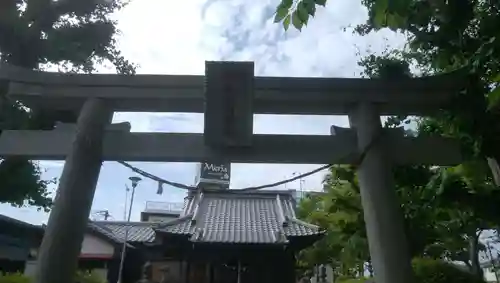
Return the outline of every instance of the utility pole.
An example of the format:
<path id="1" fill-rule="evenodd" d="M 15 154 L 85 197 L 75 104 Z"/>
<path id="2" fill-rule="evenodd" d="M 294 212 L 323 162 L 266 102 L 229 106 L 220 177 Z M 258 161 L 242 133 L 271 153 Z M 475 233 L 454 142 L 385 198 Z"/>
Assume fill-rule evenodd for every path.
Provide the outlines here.
<path id="1" fill-rule="evenodd" d="M 125 186 L 126 190 L 125 194 L 124 211 L 123 220 L 126 221 L 127 217 L 127 210 L 128 196 L 130 189 L 127 185 Z"/>
<path id="2" fill-rule="evenodd" d="M 133 203 L 134 202 L 135 190 L 138 184 L 141 180 L 141 178 L 137 177 L 130 177 L 129 180 L 131 181 L 132 185 L 132 190 L 129 209 L 128 211 L 127 222 L 127 227 L 125 231 L 125 236 L 122 248 L 119 268 L 118 279 L 117 283 L 123 283 L 123 279 L 122 277 L 126 252 L 126 250 L 128 242 L 128 237 L 130 226 L 130 222 Z M 126 208 L 126 203 L 125 206 Z"/>

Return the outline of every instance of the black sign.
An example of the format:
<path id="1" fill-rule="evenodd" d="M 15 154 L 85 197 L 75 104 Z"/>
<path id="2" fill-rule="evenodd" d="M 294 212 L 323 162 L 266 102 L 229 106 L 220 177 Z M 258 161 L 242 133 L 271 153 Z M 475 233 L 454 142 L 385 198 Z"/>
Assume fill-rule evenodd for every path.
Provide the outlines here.
<path id="1" fill-rule="evenodd" d="M 229 182 L 230 178 L 230 164 L 216 164 L 204 162 L 201 166 L 200 178 L 205 179 L 222 181 Z"/>
<path id="2" fill-rule="evenodd" d="M 198 179 L 198 183 L 202 183 L 221 184 L 228 185 L 230 181 L 230 163 L 218 163 L 202 162 L 199 166 Z"/>

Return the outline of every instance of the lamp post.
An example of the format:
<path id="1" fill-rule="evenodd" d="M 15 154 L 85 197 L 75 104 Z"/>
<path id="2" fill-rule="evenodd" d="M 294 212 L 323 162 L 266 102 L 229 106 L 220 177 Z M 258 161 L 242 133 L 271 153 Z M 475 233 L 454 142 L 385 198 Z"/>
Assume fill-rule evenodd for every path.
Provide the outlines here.
<path id="1" fill-rule="evenodd" d="M 130 197 L 128 197 L 130 190 L 129 186 L 126 185 L 125 188 L 126 189 L 125 196 L 124 206 L 123 217 L 123 221 L 126 221 L 127 219 L 127 208 L 128 198 Z"/>
<path id="2" fill-rule="evenodd" d="M 142 180 L 140 179 L 142 178 L 133 176 L 134 177 L 128 177 L 131 182 L 132 190 L 130 202 L 127 219 L 127 225 L 125 231 L 125 235 L 122 250 L 119 268 L 118 280 L 117 283 L 122 283 L 122 276 L 124 265 L 125 258 L 128 239 L 128 235 L 130 227 L 129 226 L 134 199 L 135 193 L 135 189 L 140 181 Z M 127 189 L 128 191 L 128 186 Z"/>
<path id="3" fill-rule="evenodd" d="M 303 185 L 305 182 L 306 181 L 302 178 L 300 178 L 299 181 L 299 186 L 300 196 L 302 199 L 303 195 Z M 299 172 L 295 172 L 291 175 L 294 176 L 302 174 Z"/>

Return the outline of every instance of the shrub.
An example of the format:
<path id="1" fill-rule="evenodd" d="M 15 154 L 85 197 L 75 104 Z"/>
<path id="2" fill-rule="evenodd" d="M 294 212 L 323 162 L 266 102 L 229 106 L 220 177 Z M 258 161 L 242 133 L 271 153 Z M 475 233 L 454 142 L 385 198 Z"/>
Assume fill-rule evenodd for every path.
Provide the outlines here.
<path id="1" fill-rule="evenodd" d="M 30 283 L 31 279 L 28 277 L 20 273 L 10 273 L 8 274 L 0 274 L 0 283 Z"/>
<path id="2" fill-rule="evenodd" d="M 463 270 L 449 263 L 439 260 L 420 258 L 414 259 L 412 264 L 415 276 L 415 282 L 418 283 L 484 283 L 485 281 L 477 277 L 471 273 L 465 270 Z M 335 283 L 359 283 L 370 282 L 369 278 L 339 278 Z"/>
<path id="3" fill-rule="evenodd" d="M 361 277 L 355 278 L 348 276 L 340 276 L 336 278 L 334 282 L 337 283 L 363 283 L 365 282 L 370 279 L 368 278 Z"/>
<path id="4" fill-rule="evenodd" d="M 0 274 L 0 283 L 30 283 L 32 282 L 32 278 L 20 273 L 10 273 L 8 274 Z M 106 281 L 96 274 L 91 272 L 86 272 L 80 271 L 76 274 L 75 278 L 75 282 L 78 283 L 106 283 Z"/>
<path id="5" fill-rule="evenodd" d="M 336 281 L 339 283 L 364 283 L 368 281 L 370 279 L 364 278 L 353 278 L 349 279 L 343 279 Z"/>
<path id="6" fill-rule="evenodd" d="M 76 280 L 74 280 L 78 283 L 106 283 L 107 281 L 103 279 L 98 275 L 96 273 L 80 271 L 76 273 Z"/>
<path id="7" fill-rule="evenodd" d="M 449 282 L 458 283 L 484 283 L 484 281 L 471 273 L 464 270 L 460 269 L 453 265 L 440 260 L 426 259 L 421 258 L 413 260 L 413 267 L 416 279 L 415 281 L 419 283 L 451 283 Z"/>

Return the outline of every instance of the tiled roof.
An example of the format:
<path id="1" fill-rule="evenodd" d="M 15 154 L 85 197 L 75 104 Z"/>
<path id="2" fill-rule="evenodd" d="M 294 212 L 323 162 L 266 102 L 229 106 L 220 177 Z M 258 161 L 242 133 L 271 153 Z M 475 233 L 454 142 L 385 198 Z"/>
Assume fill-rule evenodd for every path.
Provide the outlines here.
<path id="1" fill-rule="evenodd" d="M 197 226 L 192 224 L 194 224 L 192 220 L 192 214 L 187 215 L 174 220 L 159 225 L 158 224 L 157 231 L 170 233 L 182 235 L 192 235 L 195 231 L 196 227 Z"/>
<path id="2" fill-rule="evenodd" d="M 323 233 L 317 226 L 296 219 L 294 209 L 294 201 L 292 195 L 287 192 L 265 191 L 240 193 L 242 192 L 226 191 L 205 191 L 194 196 L 188 206 L 187 215 L 176 220 L 158 225 L 156 230 L 161 233 L 190 235 L 191 241 L 198 242 L 225 243 L 259 243 L 263 244 L 282 243 L 287 243 L 290 237 L 297 237 L 319 235 Z"/>
<path id="3" fill-rule="evenodd" d="M 156 224 L 145 222 L 135 222 L 113 221 L 94 221 L 89 224 L 90 228 L 116 242 L 121 243 L 125 240 L 125 233 L 128 228 L 128 233 L 127 242 L 133 243 L 134 242 L 153 242 L 155 238 L 155 233 L 152 227 Z"/>
<path id="4" fill-rule="evenodd" d="M 9 217 L 5 215 L 0 214 L 0 224 L 4 223 L 8 224 L 12 224 L 17 226 L 20 227 L 37 230 L 43 231 L 43 227 L 41 226 L 31 224 L 14 218 Z"/>

